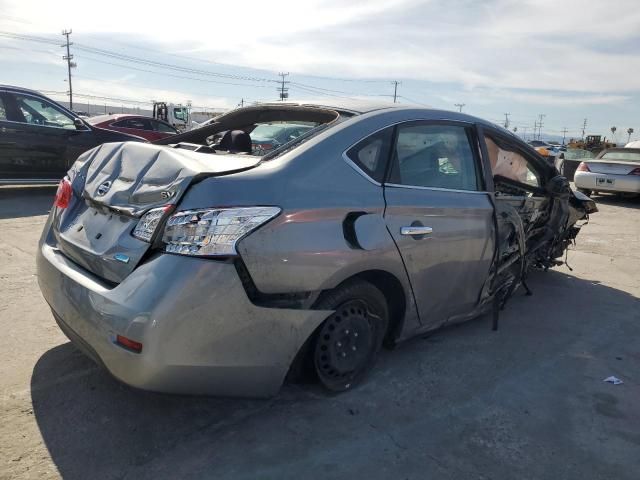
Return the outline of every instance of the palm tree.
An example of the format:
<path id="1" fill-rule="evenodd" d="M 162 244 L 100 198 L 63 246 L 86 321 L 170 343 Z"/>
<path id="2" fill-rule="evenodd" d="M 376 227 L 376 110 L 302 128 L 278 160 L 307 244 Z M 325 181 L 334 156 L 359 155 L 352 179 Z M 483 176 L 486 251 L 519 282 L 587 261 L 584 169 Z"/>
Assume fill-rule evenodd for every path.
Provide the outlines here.
<path id="1" fill-rule="evenodd" d="M 617 129 L 617 127 L 616 126 L 612 126 L 610 130 L 611 130 L 612 134 L 612 140 L 615 141 L 615 133 Z"/>
<path id="2" fill-rule="evenodd" d="M 629 143 L 631 134 L 634 132 L 634 129 L 630 127 L 630 129 L 629 127 L 627 131 L 628 135 L 628 138 L 627 143 Z"/>

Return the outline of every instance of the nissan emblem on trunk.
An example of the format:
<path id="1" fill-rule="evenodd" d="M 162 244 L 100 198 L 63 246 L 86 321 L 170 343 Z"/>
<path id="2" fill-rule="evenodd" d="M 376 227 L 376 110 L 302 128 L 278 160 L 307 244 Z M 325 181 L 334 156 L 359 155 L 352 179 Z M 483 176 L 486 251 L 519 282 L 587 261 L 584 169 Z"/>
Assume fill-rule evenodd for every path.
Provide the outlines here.
<path id="1" fill-rule="evenodd" d="M 98 187 L 97 192 L 96 192 L 98 196 L 104 196 L 109 190 L 111 186 L 111 181 L 105 181 Z"/>

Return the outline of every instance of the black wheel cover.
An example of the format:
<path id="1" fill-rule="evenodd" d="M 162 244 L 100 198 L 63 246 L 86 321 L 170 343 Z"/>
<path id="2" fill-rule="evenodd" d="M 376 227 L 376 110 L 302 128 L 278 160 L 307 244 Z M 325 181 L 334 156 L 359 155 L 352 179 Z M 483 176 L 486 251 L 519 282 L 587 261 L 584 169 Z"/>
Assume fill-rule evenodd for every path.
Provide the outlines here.
<path id="1" fill-rule="evenodd" d="M 371 360 L 378 348 L 378 342 L 380 318 L 371 311 L 363 300 L 350 300 L 340 305 L 332 315 L 328 317 L 320 331 L 314 353 L 314 362 L 316 371 L 320 381 L 329 389 L 335 391 L 340 391 L 348 389 L 368 370 Z"/>

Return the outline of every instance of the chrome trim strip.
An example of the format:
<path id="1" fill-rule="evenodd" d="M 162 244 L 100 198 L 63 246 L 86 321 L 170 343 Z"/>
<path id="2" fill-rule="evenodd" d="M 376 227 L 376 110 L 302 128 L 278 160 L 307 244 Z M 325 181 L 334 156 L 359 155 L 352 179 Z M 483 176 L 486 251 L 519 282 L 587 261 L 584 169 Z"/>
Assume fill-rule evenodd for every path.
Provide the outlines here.
<path id="1" fill-rule="evenodd" d="M 425 226 L 405 226 L 400 228 L 400 235 L 406 235 L 410 236 L 419 235 L 427 235 L 432 233 L 432 228 Z"/>
<path id="2" fill-rule="evenodd" d="M 31 179 L 24 178 L 16 179 L 6 179 L 0 178 L 0 185 L 42 185 L 42 184 L 54 186 L 58 184 L 62 177 L 56 179 L 37 179 L 39 178 Z"/>
<path id="3" fill-rule="evenodd" d="M 432 187 L 416 186 L 396 184 L 390 183 L 386 183 L 384 187 L 391 187 L 408 189 L 427 190 L 439 191 L 464 193 L 473 194 L 481 194 L 486 195 L 490 193 L 486 191 L 464 190 L 456 189 L 452 189 L 437 187 Z"/>
<path id="4" fill-rule="evenodd" d="M 435 118 L 429 119 L 420 118 L 416 119 L 411 119 L 394 122 L 369 133 L 358 140 L 345 149 L 342 154 L 342 158 L 361 175 L 375 185 L 382 186 L 382 184 L 373 179 L 354 162 L 348 157 L 347 152 L 356 145 L 365 139 L 381 131 L 404 123 L 421 122 L 436 122 L 447 121 L 464 124 L 471 126 L 474 126 L 473 122 L 444 118 Z M 390 186 L 394 184 L 386 184 Z M 397 187 L 401 185 L 393 185 Z M 448 189 L 442 189 L 448 191 Z"/>
<path id="5" fill-rule="evenodd" d="M 350 159 L 345 151 L 342 155 L 342 157 L 347 164 L 353 168 L 356 172 L 362 176 L 367 180 L 377 186 L 382 186 L 382 184 L 378 182 L 371 177 L 364 171 L 354 162 Z"/>

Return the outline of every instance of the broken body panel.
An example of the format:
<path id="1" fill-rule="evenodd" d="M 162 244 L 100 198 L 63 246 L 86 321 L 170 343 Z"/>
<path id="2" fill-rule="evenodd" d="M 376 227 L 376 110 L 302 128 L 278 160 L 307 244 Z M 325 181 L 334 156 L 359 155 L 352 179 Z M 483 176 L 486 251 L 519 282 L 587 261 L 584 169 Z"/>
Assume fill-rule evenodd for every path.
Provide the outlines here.
<path id="1" fill-rule="evenodd" d="M 356 276 L 386 279 L 389 292 L 397 284 L 391 340 L 397 342 L 443 325 L 468 319 L 503 303 L 525 279 L 529 268 L 554 266 L 579 230 L 575 223 L 596 209 L 588 198 L 571 192 L 565 179 L 541 158 L 529 157 L 541 185 L 534 186 L 493 173 L 484 132 L 513 149 L 520 141 L 482 121 L 462 114 L 410 108 L 374 109 L 360 112 L 321 107 L 280 105 L 233 112 L 205 127 L 173 137 L 178 145 L 108 144 L 82 155 L 69 174 L 74 194 L 67 209 L 53 208 L 41 239 L 38 260 L 39 283 L 63 330 L 121 380 L 142 388 L 163 391 L 262 396 L 275 394 L 297 352 L 329 313 L 313 309 L 319 295 Z M 345 152 L 359 141 L 380 130 L 411 120 L 463 122 L 477 133 L 477 157 L 481 188 L 468 194 L 439 188 L 412 191 L 374 180 L 345 159 Z M 221 258 L 191 258 L 165 253 L 161 239 L 164 222 L 173 211 L 246 206 L 278 206 L 282 213 L 237 242 L 237 256 Z M 249 131 L 256 122 L 276 119 L 319 122 L 316 128 L 263 158 L 220 151 L 206 142 L 218 132 L 244 128 Z M 160 207 L 168 207 L 150 243 L 134 237 L 131 233 L 146 211 Z M 433 221 L 434 236 L 422 244 L 396 234 L 412 217 Z M 122 349 L 114 340 L 119 333 L 144 345 L 140 355 Z M 451 291 L 458 292 L 463 300 L 455 304 Z"/>

